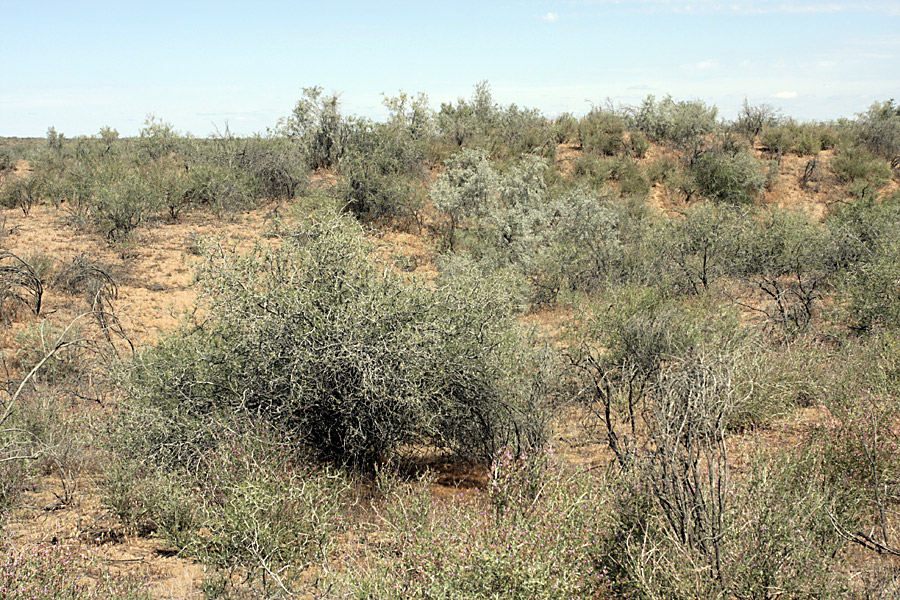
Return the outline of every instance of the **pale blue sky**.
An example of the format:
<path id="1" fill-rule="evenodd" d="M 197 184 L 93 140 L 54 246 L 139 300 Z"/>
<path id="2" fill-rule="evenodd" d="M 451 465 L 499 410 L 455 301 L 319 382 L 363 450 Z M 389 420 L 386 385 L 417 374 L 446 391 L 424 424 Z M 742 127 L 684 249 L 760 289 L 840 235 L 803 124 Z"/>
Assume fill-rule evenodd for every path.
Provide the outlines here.
<path id="1" fill-rule="evenodd" d="M 262 131 L 290 112 L 303 87 L 317 85 L 341 93 L 345 113 L 380 118 L 382 93 L 426 92 L 433 105 L 469 96 L 476 81 L 487 79 L 498 102 L 538 108 L 549 114 L 587 111 L 590 101 L 635 104 L 649 93 L 714 102 L 726 118 L 734 115 L 744 98 L 781 107 L 785 114 L 804 119 L 851 117 L 875 101 L 900 97 L 900 1 L 718 0 L 627 0 L 392 2 L 388 1 L 244 2 L 155 1 L 147 2 L 0 0 L 0 136 L 43 136 L 50 125 L 68 136 L 95 133 L 105 124 L 125 135 L 135 135 L 149 112 L 171 123 L 180 131 L 205 136 L 228 121 L 232 131 L 243 134 Z"/>

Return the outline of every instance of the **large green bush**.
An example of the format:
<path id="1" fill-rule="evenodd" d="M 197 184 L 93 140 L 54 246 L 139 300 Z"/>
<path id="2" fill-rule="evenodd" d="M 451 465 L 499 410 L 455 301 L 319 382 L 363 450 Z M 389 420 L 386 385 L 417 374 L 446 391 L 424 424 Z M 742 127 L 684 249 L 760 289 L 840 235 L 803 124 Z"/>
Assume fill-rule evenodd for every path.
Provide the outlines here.
<path id="1" fill-rule="evenodd" d="M 611 111 L 595 108 L 580 120 L 578 127 L 578 133 L 581 144 L 585 151 L 611 156 L 619 154 L 626 150 L 627 146 L 625 142 L 625 123 L 623 118 Z"/>
<path id="2" fill-rule="evenodd" d="M 300 145 L 306 156 L 308 166 L 313 169 L 328 168 L 336 165 L 344 152 L 348 129 L 346 121 L 340 113 L 340 103 L 338 94 L 325 95 L 321 87 L 315 86 L 304 89 L 302 98 L 297 102 L 290 116 L 281 123 L 281 128 L 286 135 Z"/>
<path id="3" fill-rule="evenodd" d="M 698 193 L 705 198 L 718 202 L 734 204 L 745 204 L 751 202 L 767 183 L 767 175 L 761 164 L 748 152 L 742 151 L 733 154 L 725 152 L 714 151 L 700 154 L 688 169 Z"/>
<path id="4" fill-rule="evenodd" d="M 207 317 L 160 343 L 135 363 L 129 382 L 134 414 L 146 424 L 139 430 L 147 451 L 172 464 L 191 464 L 201 458 L 205 448 L 196 431 L 209 414 L 222 411 L 249 414 L 289 430 L 305 446 L 324 459 L 366 469 L 420 443 L 447 449 L 471 459 L 488 460 L 500 445 L 524 448 L 540 444 L 544 438 L 541 387 L 536 385 L 536 363 L 521 339 L 504 291 L 488 280 L 477 280 L 465 272 L 437 280 L 433 286 L 408 280 L 376 266 L 356 226 L 345 217 L 322 216 L 285 237 L 278 248 L 258 248 L 247 255 L 212 254 L 199 274 Z"/>
<path id="5" fill-rule="evenodd" d="M 337 186 L 338 194 L 345 207 L 363 222 L 393 222 L 398 225 L 407 225 L 418 220 L 421 210 L 421 190 L 424 186 L 424 146 L 421 140 L 413 136 L 426 134 L 419 129 L 425 125 L 417 124 L 414 115 L 407 121 L 398 117 L 389 125 L 357 122 L 349 138 L 347 152 L 340 162 L 341 183 Z"/>
<path id="6" fill-rule="evenodd" d="M 829 165 L 832 172 L 840 182 L 849 185 L 852 193 L 858 196 L 864 196 L 866 190 L 871 192 L 885 185 L 891 177 L 891 170 L 889 164 L 881 158 L 874 155 L 863 147 L 846 147 L 835 154 Z"/>
<path id="7" fill-rule="evenodd" d="M 863 114 L 859 118 L 856 124 L 857 139 L 873 152 L 887 159 L 893 159 L 900 156 L 900 106 L 892 99 L 884 102 L 876 102 Z"/>
<path id="8" fill-rule="evenodd" d="M 451 250 L 455 248 L 457 231 L 471 221 L 476 221 L 488 215 L 499 203 L 499 176 L 484 151 L 466 149 L 456 155 L 449 161 L 447 170 L 439 177 L 431 189 L 431 195 L 435 208 L 448 215 L 447 238 Z"/>
<path id="9" fill-rule="evenodd" d="M 675 101 L 670 95 L 658 101 L 651 94 L 633 112 L 631 119 L 635 127 L 659 141 L 672 143 L 679 147 L 692 148 L 696 146 L 704 135 L 712 133 L 718 128 L 717 117 L 717 108 L 708 106 L 701 101 Z"/>

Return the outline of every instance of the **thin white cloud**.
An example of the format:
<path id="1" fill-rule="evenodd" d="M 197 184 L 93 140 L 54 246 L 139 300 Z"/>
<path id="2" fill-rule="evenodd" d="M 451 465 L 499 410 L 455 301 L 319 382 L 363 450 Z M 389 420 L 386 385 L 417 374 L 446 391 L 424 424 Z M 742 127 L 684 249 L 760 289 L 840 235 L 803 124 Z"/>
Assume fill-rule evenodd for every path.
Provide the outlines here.
<path id="1" fill-rule="evenodd" d="M 545 21 L 550 23 L 558 21 L 559 17 L 558 13 L 553 12 L 549 12 L 541 16 L 541 19 Z"/>
<path id="2" fill-rule="evenodd" d="M 718 61 L 712 60 L 713 59 L 708 59 L 703 61 L 699 62 L 694 65 L 697 69 L 706 70 L 712 69 L 718 67 L 719 65 Z"/>
<path id="3" fill-rule="evenodd" d="M 829 1 L 795 0 L 745 0 L 728 2 L 719 0 L 630 0 L 633 4 L 641 6 L 645 10 L 655 13 L 666 12 L 689 14 L 727 13 L 738 14 L 809 14 L 859 12 L 878 12 L 893 16 L 900 16 L 900 6 L 897 1 L 885 0 L 851 0 Z M 614 4 L 625 5 L 621 0 L 576 0 L 574 4 L 597 5 Z"/>
<path id="4" fill-rule="evenodd" d="M 783 91 L 775 94 L 771 97 L 778 99 L 794 99 L 799 96 L 798 92 L 794 91 Z"/>

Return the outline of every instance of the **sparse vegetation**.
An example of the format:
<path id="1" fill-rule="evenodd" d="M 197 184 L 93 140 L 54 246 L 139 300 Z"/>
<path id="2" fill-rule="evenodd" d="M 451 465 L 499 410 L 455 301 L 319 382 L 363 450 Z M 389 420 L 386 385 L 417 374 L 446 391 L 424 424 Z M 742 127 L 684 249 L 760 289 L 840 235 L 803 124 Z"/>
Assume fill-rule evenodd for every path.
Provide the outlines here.
<path id="1" fill-rule="evenodd" d="M 900 556 L 897 474 L 900 302 L 900 207 L 893 167 L 897 106 L 879 102 L 853 120 L 796 122 L 768 105 L 744 106 L 733 123 L 703 102 L 649 97 L 637 107 L 594 106 L 584 115 L 545 116 L 533 109 L 498 104 L 484 81 L 468 97 L 432 110 L 425 95 L 386 97 L 383 122 L 342 114 L 339 95 L 307 87 L 292 113 L 264 135 L 192 137 L 151 115 L 135 139 L 105 127 L 92 137 L 68 137 L 51 127 L 44 138 L 0 147 L 0 547 L 0 597 L 145 598 L 151 591 L 106 558 L 105 549 L 137 539 L 176 560 L 200 561 L 205 580 L 191 584 L 209 598 L 799 598 L 872 600 L 896 594 L 895 556 Z M 80 518 L 32 541 L 38 509 L 50 519 L 77 511 Z M 41 226 L 57 236 L 42 248 Z"/>

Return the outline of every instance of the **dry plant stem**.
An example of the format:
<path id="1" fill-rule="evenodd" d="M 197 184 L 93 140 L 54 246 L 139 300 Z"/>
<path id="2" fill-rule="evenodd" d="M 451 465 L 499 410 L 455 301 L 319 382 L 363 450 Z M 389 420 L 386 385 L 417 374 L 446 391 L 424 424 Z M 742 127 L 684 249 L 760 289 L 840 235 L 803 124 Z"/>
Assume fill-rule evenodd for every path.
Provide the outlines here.
<path id="1" fill-rule="evenodd" d="M 35 315 L 40 315 L 43 293 L 43 284 L 31 265 L 14 254 L 5 250 L 0 252 L 0 263 L 7 258 L 14 262 L 14 266 L 0 266 L 0 305 L 4 298 L 11 298 L 29 307 Z M 33 297 L 32 306 L 20 293 L 13 291 L 15 287 L 23 288 Z"/>
<path id="2" fill-rule="evenodd" d="M 885 505 L 887 501 L 881 493 L 882 482 L 879 474 L 877 450 L 879 438 L 878 419 L 874 411 L 871 416 L 873 436 L 870 444 L 864 444 L 864 451 L 871 470 L 875 508 L 878 514 L 878 521 L 868 533 L 860 531 L 850 531 L 843 525 L 831 510 L 827 511 L 830 520 L 836 531 L 847 540 L 879 554 L 885 554 L 900 557 L 900 549 L 891 543 L 889 537 Z M 877 538 L 876 529 L 880 531 L 881 542 Z"/>
<path id="3" fill-rule="evenodd" d="M 4 411 L 0 417 L 0 427 L 2 427 L 12 414 L 15 406 L 20 396 L 28 383 L 43 366 L 58 352 L 65 348 L 89 342 L 90 340 L 86 338 L 71 339 L 71 340 L 66 339 L 69 333 L 77 323 L 83 319 L 91 317 L 98 319 L 111 319 L 115 322 L 115 315 L 108 313 L 101 317 L 97 313 L 102 311 L 91 311 L 82 314 L 73 319 L 59 336 L 53 346 L 45 355 L 29 372 L 22 380 L 7 402 Z"/>

